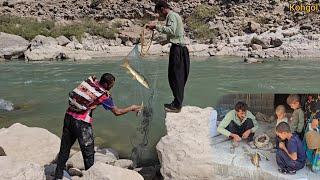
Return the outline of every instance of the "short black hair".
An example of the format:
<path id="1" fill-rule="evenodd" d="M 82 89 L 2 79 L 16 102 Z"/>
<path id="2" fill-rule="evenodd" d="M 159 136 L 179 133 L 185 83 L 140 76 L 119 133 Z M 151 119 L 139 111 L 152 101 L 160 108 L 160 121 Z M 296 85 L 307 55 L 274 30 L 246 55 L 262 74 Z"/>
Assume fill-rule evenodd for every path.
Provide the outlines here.
<path id="1" fill-rule="evenodd" d="M 280 133 L 285 132 L 290 133 L 291 131 L 289 124 L 285 122 L 283 122 L 279 123 L 276 127 L 276 132 Z"/>
<path id="2" fill-rule="evenodd" d="M 111 83 L 115 81 L 115 77 L 111 74 L 110 73 L 106 73 L 102 75 L 100 79 L 100 84 L 104 84 L 107 83 L 108 85 L 113 84 Z"/>
<path id="3" fill-rule="evenodd" d="M 160 0 L 156 3 L 155 7 L 155 11 L 156 13 L 160 11 L 162 7 L 163 8 L 169 8 L 169 5 L 166 0 Z"/>
<path id="4" fill-rule="evenodd" d="M 246 111 L 248 109 L 248 105 L 246 103 L 239 101 L 237 104 L 236 102 L 235 109 L 238 113 L 239 110 Z"/>

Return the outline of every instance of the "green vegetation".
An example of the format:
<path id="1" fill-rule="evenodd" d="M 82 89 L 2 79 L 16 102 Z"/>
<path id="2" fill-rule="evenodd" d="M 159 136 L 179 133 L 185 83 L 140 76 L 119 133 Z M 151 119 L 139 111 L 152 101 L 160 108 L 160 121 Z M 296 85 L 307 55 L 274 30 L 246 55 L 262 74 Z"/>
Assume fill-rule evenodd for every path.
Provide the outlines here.
<path id="1" fill-rule="evenodd" d="M 56 37 L 63 35 L 69 38 L 72 36 L 76 36 L 79 41 L 85 32 L 94 35 L 101 36 L 105 38 L 110 39 L 115 38 L 115 34 L 118 33 L 117 27 L 113 26 L 109 27 L 107 23 L 99 23 L 93 20 L 88 19 L 84 19 L 84 20 L 78 23 L 74 23 L 66 25 L 57 25 L 52 21 L 42 21 L 40 22 L 33 18 L 17 17 L 8 16 L 4 15 L 5 16 L 0 16 L 0 32 L 4 32 L 21 36 L 28 40 L 33 39 L 36 35 L 40 35 Z"/>
<path id="2" fill-rule="evenodd" d="M 12 34 L 15 34 L 23 37 L 26 39 L 30 40 L 36 36 L 36 35 L 41 34 L 47 36 L 51 35 L 51 30 L 54 26 L 54 22 L 48 21 L 39 22 L 34 19 L 30 18 L 24 18 L 8 16 L 0 16 L 0 32 L 4 32 Z"/>
<path id="3" fill-rule="evenodd" d="M 203 40 L 207 39 L 211 39 L 215 37 L 217 35 L 217 31 L 213 30 L 210 30 L 209 27 L 208 23 L 210 20 L 211 18 L 212 20 L 219 10 L 219 8 L 214 6 L 202 5 L 197 6 L 191 15 L 191 16 L 186 19 L 186 22 L 188 27 L 194 34 L 195 38 Z"/>

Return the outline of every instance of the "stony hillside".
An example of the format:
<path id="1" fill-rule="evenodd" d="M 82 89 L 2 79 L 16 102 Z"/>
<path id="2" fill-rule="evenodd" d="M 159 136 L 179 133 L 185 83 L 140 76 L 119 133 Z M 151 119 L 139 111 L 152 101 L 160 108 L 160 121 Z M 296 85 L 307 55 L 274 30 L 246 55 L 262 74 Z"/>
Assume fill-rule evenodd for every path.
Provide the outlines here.
<path id="1" fill-rule="evenodd" d="M 179 0 L 174 0 L 169 2 L 174 10 L 181 13 L 185 19 L 188 35 L 193 39 L 201 39 L 207 41 L 221 40 L 227 37 L 239 36 L 249 32 L 255 32 L 259 34 L 276 27 L 281 26 L 288 28 L 299 25 L 302 34 L 315 33 L 320 33 L 320 19 L 319 15 L 315 13 L 297 12 L 290 11 L 289 2 L 293 3 L 296 1 L 264 0 L 192 0 L 187 1 Z M 129 23 L 134 26 L 136 20 L 142 19 L 146 22 L 150 19 L 154 19 L 154 0 L 0 0 L 0 13 L 23 17 L 36 17 L 39 19 L 50 19 L 58 22 L 73 21 L 81 20 L 83 18 L 91 18 L 100 21 L 109 21 L 116 18 L 129 19 L 134 23 Z M 317 3 L 318 1 L 308 1 L 311 3 Z"/>

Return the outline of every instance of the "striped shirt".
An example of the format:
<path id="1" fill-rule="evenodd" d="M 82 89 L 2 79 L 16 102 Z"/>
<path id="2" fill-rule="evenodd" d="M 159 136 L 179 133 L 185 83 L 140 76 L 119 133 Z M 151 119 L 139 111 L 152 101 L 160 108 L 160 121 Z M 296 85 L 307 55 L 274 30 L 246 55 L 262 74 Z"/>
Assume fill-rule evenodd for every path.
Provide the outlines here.
<path id="1" fill-rule="evenodd" d="M 87 111 L 81 113 L 77 112 L 74 112 L 68 108 L 66 113 L 72 116 L 74 119 L 83 121 L 91 124 L 93 122 L 92 113 L 93 110 L 91 109 Z M 96 104 L 99 105 L 101 105 L 102 104 L 105 109 L 108 110 L 112 110 L 115 106 L 113 100 L 111 96 L 107 97 L 107 95 L 103 95 L 98 99 Z"/>

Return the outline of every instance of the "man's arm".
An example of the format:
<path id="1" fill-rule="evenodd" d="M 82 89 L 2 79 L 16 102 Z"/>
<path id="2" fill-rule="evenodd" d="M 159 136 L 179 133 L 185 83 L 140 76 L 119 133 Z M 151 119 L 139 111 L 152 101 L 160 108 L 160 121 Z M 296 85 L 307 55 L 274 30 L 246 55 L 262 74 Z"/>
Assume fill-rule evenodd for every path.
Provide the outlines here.
<path id="1" fill-rule="evenodd" d="M 132 105 L 128 107 L 124 108 L 120 108 L 114 105 L 114 103 L 112 97 L 110 97 L 106 99 L 102 102 L 103 107 L 107 110 L 109 110 L 116 116 L 124 115 L 125 114 L 132 111 L 136 112 L 140 110 L 141 108 L 141 106 L 136 105 Z"/>
<path id="2" fill-rule="evenodd" d="M 132 111 L 135 112 L 139 111 L 141 107 L 137 105 L 131 105 L 131 106 L 124 108 L 119 108 L 116 106 L 114 106 L 111 110 L 115 116 L 118 116 L 123 115 L 127 113 Z"/>
<path id="3" fill-rule="evenodd" d="M 228 138 L 231 134 L 231 132 L 229 132 L 226 128 L 230 123 L 232 119 L 232 112 L 228 112 L 230 113 L 227 113 L 223 120 L 220 123 L 217 129 L 217 131 L 223 135 L 227 136 Z"/>
<path id="4" fill-rule="evenodd" d="M 297 161 L 297 152 L 295 152 L 289 153 L 288 149 L 286 147 L 283 142 L 280 142 L 279 147 L 284 151 L 285 151 L 290 158 L 295 161 L 296 159 Z"/>
<path id="5" fill-rule="evenodd" d="M 298 122 L 297 132 L 300 133 L 303 131 L 304 125 L 304 114 L 302 110 L 300 108 L 298 119 L 299 117 Z"/>

